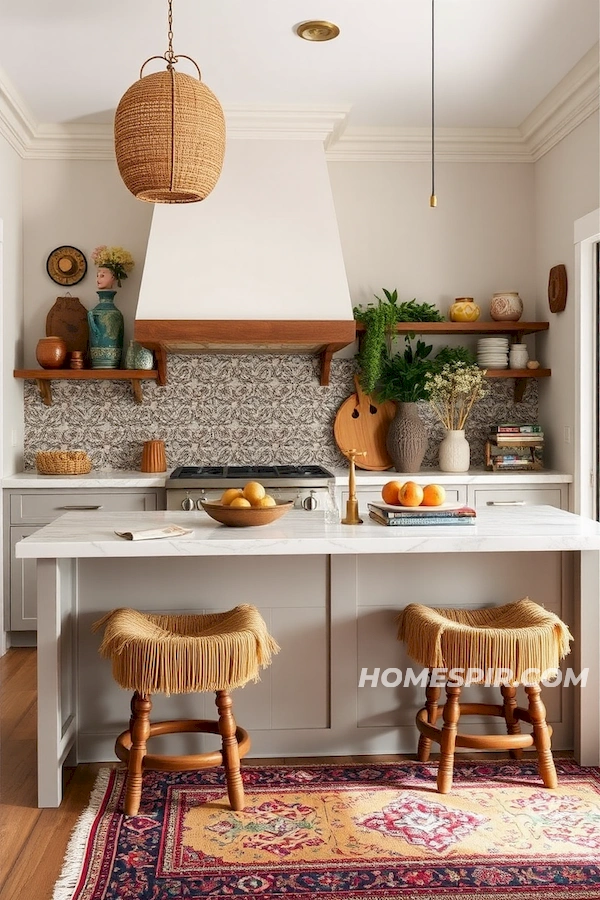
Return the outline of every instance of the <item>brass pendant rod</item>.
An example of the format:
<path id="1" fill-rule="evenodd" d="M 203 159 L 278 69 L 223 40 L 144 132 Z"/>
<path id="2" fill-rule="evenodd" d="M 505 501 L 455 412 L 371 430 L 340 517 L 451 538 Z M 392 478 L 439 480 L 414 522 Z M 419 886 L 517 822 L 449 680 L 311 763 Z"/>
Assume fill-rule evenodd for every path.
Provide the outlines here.
<path id="1" fill-rule="evenodd" d="M 437 198 L 435 192 L 435 0 L 431 0 L 431 184 L 430 207 L 437 207 Z"/>

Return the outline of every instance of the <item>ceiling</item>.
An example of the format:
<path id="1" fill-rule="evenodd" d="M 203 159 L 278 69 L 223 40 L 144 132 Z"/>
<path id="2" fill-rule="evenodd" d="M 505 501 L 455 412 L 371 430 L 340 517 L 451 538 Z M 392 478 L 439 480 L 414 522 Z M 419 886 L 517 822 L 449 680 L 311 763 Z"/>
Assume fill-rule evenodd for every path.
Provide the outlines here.
<path id="1" fill-rule="evenodd" d="M 429 0 L 173 0 L 174 51 L 196 59 L 206 84 L 214 91 L 226 111 L 243 108 L 347 109 L 349 128 L 425 128 L 431 120 L 431 5 Z M 162 55 L 167 48 L 167 0 L 102 0 L 101 4 L 75 0 L 0 0 L 0 94 L 9 92 L 36 125 L 110 123 L 121 95 L 139 76 L 140 66 L 150 55 Z M 436 0 L 436 124 L 443 128 L 516 128 L 598 41 L 599 32 L 599 0 Z M 304 42 L 294 33 L 295 26 L 308 19 L 326 19 L 339 25 L 340 37 L 327 43 Z M 147 66 L 145 75 L 162 67 L 159 61 Z M 194 74 L 182 61 L 177 70 Z"/>

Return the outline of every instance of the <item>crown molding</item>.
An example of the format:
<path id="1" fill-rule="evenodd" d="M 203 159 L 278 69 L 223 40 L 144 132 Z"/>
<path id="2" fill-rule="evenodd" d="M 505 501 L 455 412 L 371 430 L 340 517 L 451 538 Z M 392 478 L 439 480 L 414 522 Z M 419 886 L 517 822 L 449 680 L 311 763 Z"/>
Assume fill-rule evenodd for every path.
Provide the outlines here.
<path id="1" fill-rule="evenodd" d="M 372 129 L 352 129 L 341 135 L 334 146 L 329 147 L 326 154 L 328 161 L 430 162 L 431 158 L 431 130 L 423 129 L 384 129 L 376 131 Z M 524 144 L 519 129 L 435 129 L 435 148 L 436 162 L 531 162 L 529 150 Z"/>
<path id="2" fill-rule="evenodd" d="M 599 48 L 596 44 L 524 121 L 519 128 L 497 129 L 436 129 L 436 160 L 440 162 L 535 162 L 599 108 Z M 234 139 L 261 140 L 318 140 L 323 143 L 328 161 L 422 162 L 431 160 L 431 134 L 428 128 L 381 129 L 363 128 L 346 128 L 350 107 L 329 108 L 268 106 L 252 107 L 233 106 L 225 110 L 228 137 Z M 22 159 L 53 159 L 114 160 L 113 124 L 37 124 L 9 79 L 0 70 L 0 133 Z"/>
<path id="3" fill-rule="evenodd" d="M 520 132 L 531 153 L 532 160 L 537 161 L 587 118 L 599 109 L 600 79 L 600 48 L 598 42 L 531 113 L 520 126 Z"/>

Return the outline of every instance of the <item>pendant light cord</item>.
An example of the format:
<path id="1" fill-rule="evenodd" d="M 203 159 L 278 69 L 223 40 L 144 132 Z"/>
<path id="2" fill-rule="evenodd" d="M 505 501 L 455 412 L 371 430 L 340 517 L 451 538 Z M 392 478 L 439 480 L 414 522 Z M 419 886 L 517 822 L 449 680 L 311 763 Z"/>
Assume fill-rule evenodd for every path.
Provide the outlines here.
<path id="1" fill-rule="evenodd" d="M 435 192 L 435 0 L 431 0 L 431 184 L 430 207 L 437 207 L 437 198 Z"/>

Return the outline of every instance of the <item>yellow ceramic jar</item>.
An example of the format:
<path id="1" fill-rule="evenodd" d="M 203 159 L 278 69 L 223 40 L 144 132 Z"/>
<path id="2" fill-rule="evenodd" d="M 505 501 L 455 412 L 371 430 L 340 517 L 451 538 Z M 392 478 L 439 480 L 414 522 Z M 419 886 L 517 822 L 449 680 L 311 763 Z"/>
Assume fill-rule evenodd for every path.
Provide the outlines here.
<path id="1" fill-rule="evenodd" d="M 480 317 L 480 307 L 475 303 L 473 298 L 465 297 L 456 298 L 454 303 L 449 307 L 449 315 L 450 321 L 457 322 L 474 322 Z"/>

